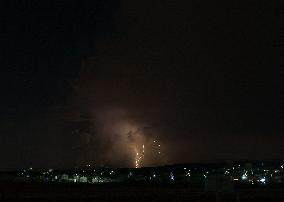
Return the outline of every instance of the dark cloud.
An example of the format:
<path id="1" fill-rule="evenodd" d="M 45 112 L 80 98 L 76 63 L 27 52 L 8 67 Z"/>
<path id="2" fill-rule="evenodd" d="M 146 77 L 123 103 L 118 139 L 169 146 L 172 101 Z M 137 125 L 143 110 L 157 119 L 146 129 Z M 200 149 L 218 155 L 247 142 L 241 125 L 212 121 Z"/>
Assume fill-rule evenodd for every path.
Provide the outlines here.
<path id="1" fill-rule="evenodd" d="M 23 74 L 28 76 L 19 76 L 20 81 L 5 90 L 8 94 L 6 105 L 15 110 L 16 117 L 23 116 L 15 121 L 1 122 L 5 126 L 3 131 L 10 131 L 12 137 L 2 136 L 3 142 L 11 142 L 13 138 L 25 157 L 11 162 L 25 162 L 29 159 L 36 164 L 68 166 L 89 163 L 119 166 L 133 166 L 136 151 L 144 142 L 153 155 L 145 155 L 143 165 L 150 165 L 205 160 L 257 158 L 282 158 L 283 136 L 282 83 L 280 65 L 274 56 L 276 19 L 274 3 L 269 1 L 232 2 L 182 1 L 175 2 L 165 0 L 136 2 L 129 0 L 124 0 L 119 3 L 112 1 L 98 1 L 80 4 L 65 3 L 67 10 L 60 7 L 46 11 L 49 21 L 27 21 L 34 25 L 40 22 L 51 30 L 47 38 L 43 28 L 38 26 L 23 36 L 39 31 L 39 39 L 48 39 L 48 47 L 37 54 L 39 43 L 29 40 L 22 42 L 16 34 L 14 38 L 21 41 L 20 47 L 28 47 L 27 43 L 31 43 L 31 53 L 18 50 L 12 58 L 18 58 L 27 67 Z M 162 144 L 162 156 L 156 156 L 157 148 L 151 142 L 156 139 Z M 11 129 L 12 122 L 22 129 Z M 11 149 L 13 158 L 19 153 Z M 11 111 L 6 108 L 4 113 L 11 115 Z M 34 111 L 27 119 L 25 113 Z M 10 102 L 21 98 L 23 102 Z M 19 66 L 14 72 L 21 72 Z M 21 119 L 29 120 L 29 125 Z M 23 138 L 17 133 L 24 133 Z M 8 151 L 8 143 L 4 150 Z M 35 55 L 39 60 L 32 59 Z M 46 10 L 43 5 L 40 10 Z M 38 71 L 37 66 L 43 66 Z"/>
<path id="2" fill-rule="evenodd" d="M 281 139 L 281 124 L 278 116 L 279 104 L 274 99 L 280 95 L 272 84 L 273 71 L 267 73 L 266 66 L 270 66 L 272 34 L 272 30 L 268 30 L 272 14 L 265 6 L 272 7 L 272 4 L 227 3 L 220 5 L 214 3 L 188 2 L 146 1 L 140 4 L 129 1 L 123 1 L 120 12 L 115 18 L 115 29 L 112 37 L 101 41 L 96 45 L 97 51 L 95 56 L 85 60 L 81 70 L 81 76 L 77 87 L 76 102 L 94 114 L 98 113 L 95 109 L 111 110 L 115 107 L 129 114 L 127 121 L 137 121 L 139 126 L 147 124 L 153 125 L 152 129 L 156 130 L 155 136 L 151 132 L 143 134 L 149 138 L 160 136 L 167 148 L 168 156 L 171 163 L 204 159 L 259 158 L 280 157 L 279 149 L 281 144 L 274 148 L 276 142 L 269 144 L 264 140 L 269 136 Z M 110 147 L 116 147 L 118 141 L 112 141 Z M 100 133 L 103 137 L 108 138 L 104 133 Z M 111 125 L 107 130 L 112 131 Z M 270 18 L 262 21 L 266 16 Z M 131 129 L 127 134 L 132 134 Z M 260 13 L 264 8 L 265 12 Z M 272 102 L 277 105 L 272 106 Z"/>

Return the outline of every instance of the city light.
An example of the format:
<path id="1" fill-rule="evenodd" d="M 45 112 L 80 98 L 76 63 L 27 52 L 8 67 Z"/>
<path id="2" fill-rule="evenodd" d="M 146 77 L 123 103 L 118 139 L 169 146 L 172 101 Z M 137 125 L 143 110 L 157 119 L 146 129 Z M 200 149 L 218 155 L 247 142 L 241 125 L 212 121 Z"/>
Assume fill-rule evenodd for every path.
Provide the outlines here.
<path id="1" fill-rule="evenodd" d="M 175 179 L 174 175 L 171 171 L 170 173 L 170 180 L 174 181 Z"/>
<path id="2" fill-rule="evenodd" d="M 223 167 L 215 168 L 201 168 L 195 167 L 192 171 L 188 168 L 193 165 L 191 165 L 180 167 L 173 166 L 171 170 L 164 170 L 160 167 L 150 168 L 146 173 L 144 169 L 138 169 L 134 172 L 129 168 L 128 174 L 120 171 L 120 169 L 115 170 L 108 168 L 99 168 L 97 170 L 87 170 L 61 171 L 56 170 L 52 173 L 45 170 L 29 169 L 23 169 L 19 171 L 18 175 L 21 179 L 26 178 L 27 182 L 39 180 L 43 182 L 54 182 L 59 183 L 63 182 L 76 183 L 101 183 L 116 182 L 130 179 L 136 181 L 151 180 L 155 180 L 155 182 L 166 182 L 170 183 L 189 182 L 189 179 L 198 177 L 205 182 L 209 182 L 213 178 L 209 178 L 209 176 L 219 176 L 222 172 L 224 177 L 230 175 L 229 179 L 231 183 L 234 183 L 258 186 L 268 186 L 274 183 L 284 183 L 282 170 L 279 170 L 279 163 L 277 167 L 254 167 L 249 170 L 244 167 L 241 169 L 230 170 Z M 142 151 L 143 145 L 141 145 L 134 154 L 135 158 L 136 167 L 140 168 L 143 158 L 143 153 Z M 147 149 L 147 145 L 143 147 Z M 154 148 L 158 148 L 156 144 Z M 167 176 L 166 180 L 163 176 Z"/>
<path id="3" fill-rule="evenodd" d="M 266 178 L 264 177 L 260 179 L 259 182 L 263 183 L 264 185 L 266 182 Z"/>
<path id="4" fill-rule="evenodd" d="M 247 174 L 246 173 L 242 175 L 242 180 L 247 180 Z"/>

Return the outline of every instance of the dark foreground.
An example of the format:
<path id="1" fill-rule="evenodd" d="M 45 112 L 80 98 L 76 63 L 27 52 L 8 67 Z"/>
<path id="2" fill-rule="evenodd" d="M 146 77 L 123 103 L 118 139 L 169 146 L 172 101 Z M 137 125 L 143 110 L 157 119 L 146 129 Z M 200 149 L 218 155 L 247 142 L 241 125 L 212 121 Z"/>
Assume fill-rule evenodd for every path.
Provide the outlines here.
<path id="1" fill-rule="evenodd" d="M 284 189 L 266 189 L 240 190 L 233 193 L 214 193 L 193 191 L 186 187 L 169 186 L 141 185 L 86 185 L 54 184 L 2 184 L 0 187 L 0 201 L 53 201 L 133 201 L 198 201 L 211 202 L 220 201 L 228 202 L 232 201 L 237 202 L 241 202 L 262 201 L 260 202 L 284 201 Z"/>

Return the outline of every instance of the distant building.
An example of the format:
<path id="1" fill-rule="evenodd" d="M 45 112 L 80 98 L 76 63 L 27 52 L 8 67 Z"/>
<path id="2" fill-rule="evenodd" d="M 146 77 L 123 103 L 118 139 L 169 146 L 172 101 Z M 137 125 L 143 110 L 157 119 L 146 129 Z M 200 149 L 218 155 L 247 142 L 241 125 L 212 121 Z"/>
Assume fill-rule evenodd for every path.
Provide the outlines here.
<path id="1" fill-rule="evenodd" d="M 60 178 L 62 182 L 68 182 L 69 180 L 69 176 L 66 174 L 61 175 L 61 178 Z"/>
<path id="2" fill-rule="evenodd" d="M 83 176 L 79 178 L 79 182 L 86 183 L 88 181 L 87 178 L 88 177 Z"/>

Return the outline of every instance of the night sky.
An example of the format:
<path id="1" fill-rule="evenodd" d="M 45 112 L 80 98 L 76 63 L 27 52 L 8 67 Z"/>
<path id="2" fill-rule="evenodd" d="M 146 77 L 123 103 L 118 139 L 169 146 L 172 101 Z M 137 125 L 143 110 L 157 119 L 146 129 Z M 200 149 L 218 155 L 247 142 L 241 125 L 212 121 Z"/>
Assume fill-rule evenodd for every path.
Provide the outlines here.
<path id="1" fill-rule="evenodd" d="M 279 56 L 281 46 L 280 11 L 277 1 L 264 0 L 246 1 L 216 1 L 181 0 L 177 1 L 161 0 L 145 0 L 141 1 L 129 0 L 97 0 L 89 1 L 53 0 L 47 1 L 25 0 L 9 0 L 1 2 L 1 36 L 0 163 L 1 169 L 24 167 L 28 166 L 65 168 L 89 164 L 101 166 L 133 167 L 133 152 L 144 143 L 147 150 L 141 166 L 147 166 L 189 162 L 249 159 L 284 159 L 283 88 L 284 69 Z M 157 155 L 155 147 L 151 143 L 154 139 L 161 144 L 161 156 Z"/>

